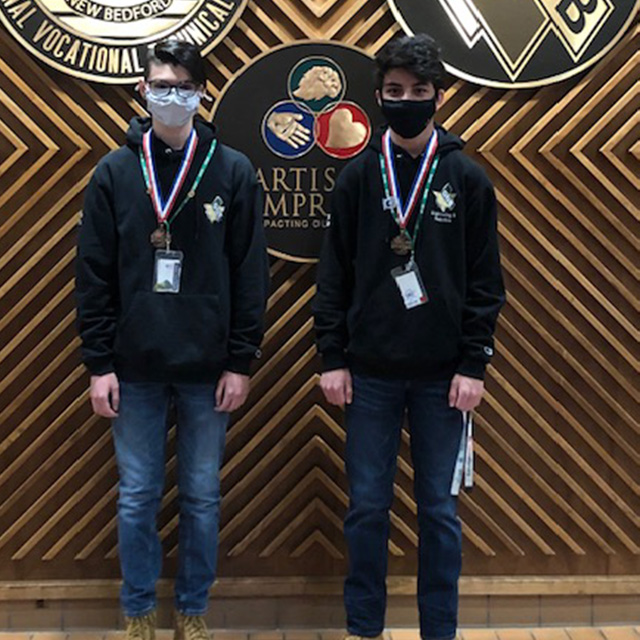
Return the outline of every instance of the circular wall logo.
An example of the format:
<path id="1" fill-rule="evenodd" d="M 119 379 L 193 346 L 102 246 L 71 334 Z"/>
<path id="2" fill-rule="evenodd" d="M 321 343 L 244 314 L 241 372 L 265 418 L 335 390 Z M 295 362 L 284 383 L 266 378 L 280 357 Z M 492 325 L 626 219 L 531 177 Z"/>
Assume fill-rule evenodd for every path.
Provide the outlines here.
<path id="1" fill-rule="evenodd" d="M 214 120 L 219 127 L 221 140 L 246 154 L 256 167 L 258 179 L 265 192 L 264 223 L 270 254 L 300 262 L 312 262 L 318 259 L 324 232 L 329 223 L 331 195 L 338 174 L 348 160 L 355 157 L 367 147 L 372 133 L 372 121 L 382 122 L 374 95 L 372 59 L 360 50 L 336 43 L 305 42 L 279 47 L 256 59 L 238 73 L 223 89 L 214 110 Z M 238 116 L 241 112 L 243 121 L 239 127 Z"/>
<path id="2" fill-rule="evenodd" d="M 425 32 L 434 36 L 442 46 L 444 59 L 448 70 L 456 76 L 484 85 L 511 88 L 534 87 L 558 81 L 579 73 L 595 63 L 616 44 L 630 25 L 640 5 L 640 1 L 630 0 L 388 0 L 395 17 L 408 34 Z"/>
<path id="3" fill-rule="evenodd" d="M 104 83 L 128 83 L 142 75 L 146 47 L 157 41 L 169 38 L 187 41 L 197 45 L 204 54 L 219 42 L 239 17 L 248 0 L 0 0 L 0 19 L 17 40 L 31 52 L 55 68 L 75 76 Z"/>

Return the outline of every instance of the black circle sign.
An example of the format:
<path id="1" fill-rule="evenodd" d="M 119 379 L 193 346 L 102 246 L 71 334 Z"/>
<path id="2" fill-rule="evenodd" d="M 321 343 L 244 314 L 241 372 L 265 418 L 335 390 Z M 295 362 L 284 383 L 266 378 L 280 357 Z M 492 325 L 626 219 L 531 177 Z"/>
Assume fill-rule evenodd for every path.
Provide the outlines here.
<path id="1" fill-rule="evenodd" d="M 484 85 L 511 88 L 535 87 L 559 81 L 583 71 L 605 55 L 619 40 L 630 25 L 640 5 L 637 0 L 388 0 L 395 17 L 408 35 L 425 31 L 436 38 L 441 46 L 447 69 L 456 76 Z"/>
<path id="2" fill-rule="evenodd" d="M 0 21 L 25 48 L 51 66 L 70 75 L 103 83 L 129 83 L 143 75 L 146 48 L 157 41 L 170 38 L 189 42 L 198 46 L 204 55 L 219 42 L 239 18 L 248 0 L 0 0 Z"/>
<path id="3" fill-rule="evenodd" d="M 277 48 L 254 60 L 231 79 L 222 91 L 214 111 L 214 121 L 219 127 L 221 141 L 246 154 L 256 167 L 258 180 L 265 192 L 264 223 L 270 254 L 297 262 L 314 262 L 318 258 L 324 233 L 330 218 L 331 195 L 337 176 L 347 161 L 356 156 L 368 145 L 373 129 L 381 121 L 374 95 L 372 59 L 360 50 L 337 43 L 303 42 Z"/>

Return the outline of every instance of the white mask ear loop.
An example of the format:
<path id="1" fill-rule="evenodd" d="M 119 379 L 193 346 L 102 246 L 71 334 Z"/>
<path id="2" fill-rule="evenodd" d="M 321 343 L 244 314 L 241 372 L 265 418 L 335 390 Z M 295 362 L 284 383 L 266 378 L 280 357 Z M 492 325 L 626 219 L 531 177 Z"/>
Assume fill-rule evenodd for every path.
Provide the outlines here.
<path id="1" fill-rule="evenodd" d="M 214 100 L 214 98 L 210 95 L 208 93 L 204 92 L 200 98 L 208 102 L 213 102 Z"/>

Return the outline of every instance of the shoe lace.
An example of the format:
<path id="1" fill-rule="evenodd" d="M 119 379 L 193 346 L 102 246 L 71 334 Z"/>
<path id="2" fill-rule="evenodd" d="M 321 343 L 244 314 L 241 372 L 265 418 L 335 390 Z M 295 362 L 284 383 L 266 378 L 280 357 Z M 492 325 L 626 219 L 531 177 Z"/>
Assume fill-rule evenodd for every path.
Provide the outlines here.
<path id="1" fill-rule="evenodd" d="M 188 640 L 211 640 L 206 626 L 203 617 L 195 615 L 191 616 L 187 615 L 184 619 L 185 635 Z"/>
<path id="2" fill-rule="evenodd" d="M 129 640 L 139 639 L 141 640 L 145 640 L 147 635 L 146 630 L 149 625 L 149 620 L 147 616 L 135 616 L 137 617 L 130 618 L 128 622 L 127 636 Z"/>

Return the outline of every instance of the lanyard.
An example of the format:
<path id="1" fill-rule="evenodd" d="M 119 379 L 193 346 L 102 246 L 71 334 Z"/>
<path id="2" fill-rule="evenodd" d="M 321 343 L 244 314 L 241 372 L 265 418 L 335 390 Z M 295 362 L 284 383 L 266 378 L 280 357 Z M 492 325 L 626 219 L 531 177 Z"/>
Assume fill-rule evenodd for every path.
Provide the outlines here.
<path id="1" fill-rule="evenodd" d="M 198 139 L 197 132 L 193 128 L 187 141 L 181 165 L 174 179 L 167 201 L 163 203 L 162 196 L 151 147 L 152 143 L 152 130 L 150 129 L 143 135 L 142 146 L 140 152 L 143 163 L 143 169 L 146 185 L 149 191 L 158 222 L 162 224 L 166 221 L 176 203 L 178 195 L 194 158 Z"/>
<path id="2" fill-rule="evenodd" d="M 394 219 L 402 231 L 411 241 L 411 259 L 413 260 L 415 256 L 415 243 L 423 218 L 432 184 L 439 162 L 440 156 L 435 156 L 431 165 L 424 189 L 419 211 L 413 235 L 410 234 L 406 228 L 407 218 L 404 223 L 400 218 L 400 205 L 393 207 L 391 211 Z M 389 182 L 389 178 L 387 174 L 387 168 L 383 154 L 380 154 L 380 164 L 386 199 L 393 198 L 390 191 Z M 410 218 L 411 212 L 408 213 Z"/>
<path id="3" fill-rule="evenodd" d="M 156 203 L 162 204 L 153 197 L 157 189 L 157 179 L 154 171 L 150 173 L 149 168 L 148 157 L 152 160 L 150 144 L 150 136 L 148 146 L 149 154 L 147 158 L 147 149 L 140 149 L 140 162 L 146 187 L 150 194 L 159 223 L 163 224 L 168 231 L 170 225 L 191 198 L 195 197 L 195 193 L 215 151 L 217 144 L 217 139 L 213 139 L 206 156 L 189 191 L 175 211 L 171 215 L 171 209 L 168 205 L 172 206 L 170 197 L 160 213 Z M 176 186 L 180 177 L 180 187 L 186 178 L 186 171 L 182 172 L 185 165 L 186 156 L 172 188 L 172 195 L 175 190 L 174 203 L 181 187 L 176 190 Z M 189 162 L 189 166 L 193 159 L 192 157 Z M 150 135 L 150 130 L 145 136 Z M 191 132 L 195 135 L 195 129 Z M 185 175 L 180 176 L 181 172 Z M 195 139 L 197 142 L 197 134 Z M 151 167 L 153 170 L 153 163 Z"/>
<path id="4" fill-rule="evenodd" d="M 385 182 L 386 195 L 393 204 L 392 210 L 396 211 L 396 221 L 403 231 L 406 227 L 416 207 L 419 196 L 422 190 L 437 153 L 438 147 L 438 135 L 435 128 L 430 138 L 422 160 L 407 199 L 406 207 L 403 207 L 402 199 L 398 181 L 391 139 L 391 133 L 389 128 L 382 137 L 382 155 L 384 162 L 383 178 Z"/>
<path id="5" fill-rule="evenodd" d="M 464 487 L 468 489 L 472 489 L 474 482 L 474 454 L 473 431 L 473 420 L 471 412 L 462 412 L 462 430 L 459 448 L 455 464 L 450 492 L 452 496 L 457 496 L 464 482 Z"/>

